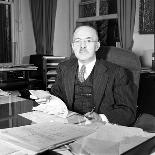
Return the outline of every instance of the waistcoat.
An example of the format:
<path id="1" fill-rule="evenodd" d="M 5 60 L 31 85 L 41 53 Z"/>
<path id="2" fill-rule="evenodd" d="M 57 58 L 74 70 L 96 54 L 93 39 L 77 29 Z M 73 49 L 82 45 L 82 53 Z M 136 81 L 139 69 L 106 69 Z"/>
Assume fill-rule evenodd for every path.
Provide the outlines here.
<path id="1" fill-rule="evenodd" d="M 78 79 L 78 75 L 76 74 L 75 80 L 74 95 L 74 100 L 73 109 L 76 113 L 77 112 L 81 114 L 84 114 L 90 111 L 94 108 L 93 93 L 93 78 L 94 68 L 91 73 L 85 81 L 81 83 Z"/>

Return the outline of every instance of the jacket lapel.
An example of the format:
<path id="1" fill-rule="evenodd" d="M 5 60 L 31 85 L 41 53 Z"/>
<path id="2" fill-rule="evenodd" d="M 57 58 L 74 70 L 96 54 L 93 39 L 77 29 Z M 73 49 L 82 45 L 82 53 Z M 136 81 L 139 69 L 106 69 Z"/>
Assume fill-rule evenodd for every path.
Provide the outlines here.
<path id="1" fill-rule="evenodd" d="M 97 112 L 102 98 L 104 94 L 105 90 L 107 84 L 108 76 L 106 72 L 107 68 L 104 65 L 104 61 L 100 60 L 97 60 L 95 65 L 94 72 L 94 80 L 93 84 L 94 92 L 94 97 L 95 111 Z"/>
<path id="2" fill-rule="evenodd" d="M 64 79 L 65 89 L 67 97 L 67 98 L 69 105 L 68 104 L 69 108 L 73 108 L 72 107 L 73 100 L 74 90 L 75 77 L 76 73 L 78 64 L 76 60 L 71 64 L 71 67 L 69 68 L 67 68 L 67 72 L 65 72 Z"/>

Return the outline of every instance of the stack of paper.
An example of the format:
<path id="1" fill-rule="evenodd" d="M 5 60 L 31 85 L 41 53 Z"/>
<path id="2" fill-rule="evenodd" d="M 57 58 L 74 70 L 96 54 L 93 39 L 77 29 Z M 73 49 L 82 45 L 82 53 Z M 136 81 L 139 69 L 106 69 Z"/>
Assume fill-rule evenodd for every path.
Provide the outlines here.
<path id="1" fill-rule="evenodd" d="M 32 151 L 28 150 L 13 144 L 9 142 L 5 141 L 1 139 L 0 140 L 0 155 L 35 155 L 36 153 Z"/>
<path id="2" fill-rule="evenodd" d="M 47 122 L 45 123 L 41 123 L 30 125 L 12 128 L 5 129 L 1 130 L 0 138 L 7 142 L 8 142 L 28 150 L 38 153 L 49 149 L 53 149 L 58 147 L 67 143 L 69 143 L 77 139 L 88 135 L 94 132 L 94 129 L 90 128 L 90 127 L 75 125 L 71 124 L 67 124 L 55 122 L 49 123 L 51 122 Z"/>
<path id="3" fill-rule="evenodd" d="M 47 114 L 43 112 L 37 111 L 31 111 L 33 112 L 29 112 L 20 114 L 19 115 L 27 119 L 33 121 L 31 122 L 36 123 L 51 122 L 57 122 L 68 123 L 68 120 L 65 118 L 64 118 L 54 115 Z"/>
<path id="4" fill-rule="evenodd" d="M 50 94 L 48 91 L 38 90 L 29 90 L 31 94 L 30 97 L 36 100 L 36 102 L 38 102 L 42 103 L 37 106 L 32 108 L 34 109 L 32 110 L 39 111 L 49 114 L 53 114 L 59 116 L 63 118 L 66 118 L 68 114 L 68 110 L 66 104 L 59 98 L 55 96 Z"/>
<path id="5" fill-rule="evenodd" d="M 0 96 L 9 96 L 11 94 L 9 92 L 3 91 L 1 88 L 0 91 Z"/>
<path id="6" fill-rule="evenodd" d="M 20 114 L 17 114 L 27 119 L 32 121 L 32 123 L 36 123 L 51 122 L 56 122 L 67 123 L 83 125 L 90 124 L 90 121 L 82 115 L 79 114 L 75 112 L 69 111 L 68 110 L 68 114 L 66 118 L 63 118 L 59 116 L 45 113 L 40 111 L 34 111 L 30 112 Z"/>
<path id="7" fill-rule="evenodd" d="M 109 125 L 102 126 L 95 132 L 71 144 L 70 143 L 70 148 L 74 154 L 83 154 L 102 155 L 119 155 L 133 148 L 138 145 L 155 136 L 155 134 L 151 133 L 148 134 L 148 133 L 143 132 L 143 130 L 139 128 L 131 127 L 120 126 L 116 125 L 108 124 Z"/>

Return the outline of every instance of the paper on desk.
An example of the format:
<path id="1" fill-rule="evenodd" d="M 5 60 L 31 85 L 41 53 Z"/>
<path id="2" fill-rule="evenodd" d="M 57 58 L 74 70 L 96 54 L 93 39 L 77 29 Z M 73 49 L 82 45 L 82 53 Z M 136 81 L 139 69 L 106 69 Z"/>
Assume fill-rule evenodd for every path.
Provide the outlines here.
<path id="1" fill-rule="evenodd" d="M 4 92 L 1 88 L 0 90 L 0 96 L 9 96 L 11 94 L 9 92 L 5 91 Z"/>
<path id="2" fill-rule="evenodd" d="M 102 126 L 94 133 L 77 141 L 70 145 L 72 151 L 77 155 L 81 153 L 86 152 L 92 155 L 118 155 L 123 153 L 140 144 L 150 138 L 154 136 L 155 134 L 145 134 L 142 129 L 138 128 L 121 126 L 109 124 L 108 125 Z"/>
<path id="3" fill-rule="evenodd" d="M 0 153 L 1 155 L 5 155 L 17 152 L 18 151 L 20 150 L 10 145 L 8 145 L 8 143 L 4 141 L 0 140 Z"/>
<path id="4" fill-rule="evenodd" d="M 31 151 L 24 149 L 9 142 L 2 140 L 0 136 L 0 155 L 34 155 L 35 153 Z"/>
<path id="5" fill-rule="evenodd" d="M 41 98 L 39 99 L 45 98 L 47 98 L 52 95 L 47 91 L 41 90 L 30 90 L 29 89 L 30 95 L 31 93 L 30 98 L 32 97 L 32 99 L 38 99 Z"/>
<path id="6" fill-rule="evenodd" d="M 65 118 L 60 117 L 55 115 L 50 115 L 40 111 L 33 111 L 31 112 L 24 113 L 20 114 L 17 115 L 19 115 L 30 120 L 35 123 L 52 122 L 55 122 L 68 123 L 68 120 Z"/>
<path id="7" fill-rule="evenodd" d="M 68 113 L 67 118 L 63 118 L 58 116 L 49 114 L 39 111 L 31 111 L 33 112 L 28 112 L 20 114 L 17 114 L 25 118 L 30 120 L 34 123 L 52 122 L 56 122 L 67 123 L 82 125 L 86 125 L 90 124 L 90 121 L 86 118 L 84 116 L 77 114 L 79 113 L 71 112 L 69 110 L 69 115 Z"/>
<path id="8" fill-rule="evenodd" d="M 51 122 L 47 122 L 45 123 L 41 123 L 30 125 L 12 128 L 5 129 L 1 130 L 1 133 L 3 140 L 8 141 L 13 144 L 35 152 L 38 153 L 50 149 L 48 148 L 53 149 L 57 147 L 75 140 L 81 137 L 86 136 L 94 132 L 94 131 L 95 130 L 85 126 L 81 126 L 70 124 L 66 124 L 55 122 L 49 123 Z"/>
<path id="9" fill-rule="evenodd" d="M 73 143 L 69 145 L 71 152 L 76 155 L 83 155 L 87 154 L 94 155 L 119 155 L 119 143 L 111 141 L 107 141 L 103 139 L 103 140 L 96 139 L 95 136 L 93 139 L 93 135 L 92 133 L 89 137 L 88 139 L 88 137 L 84 138 L 83 139 L 76 142 L 76 141 Z"/>
<path id="10" fill-rule="evenodd" d="M 44 112 L 44 113 L 56 115 L 63 118 L 66 118 L 68 114 L 68 110 L 67 107 L 63 101 L 59 98 L 55 96 L 51 96 L 53 97 L 44 104 L 41 104 L 35 107 L 33 107 L 33 110 L 40 111 Z"/>
<path id="11" fill-rule="evenodd" d="M 119 154 L 121 154 L 140 144 L 150 138 L 153 137 L 153 134 L 145 134 L 145 133 L 142 129 L 133 127 L 129 127 L 117 125 L 115 125 L 109 124 L 105 126 L 98 129 L 96 133 L 96 138 L 99 139 L 103 139 L 107 141 L 110 141 L 119 143 Z"/>

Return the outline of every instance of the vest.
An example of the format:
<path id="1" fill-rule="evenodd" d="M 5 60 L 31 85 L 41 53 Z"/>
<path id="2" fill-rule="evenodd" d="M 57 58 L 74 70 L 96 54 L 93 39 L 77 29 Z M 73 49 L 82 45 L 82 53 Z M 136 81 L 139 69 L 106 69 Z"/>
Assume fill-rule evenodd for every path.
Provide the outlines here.
<path id="1" fill-rule="evenodd" d="M 84 114 L 91 111 L 94 107 L 93 94 L 93 78 L 94 68 L 91 73 L 85 81 L 81 83 L 78 79 L 78 75 L 77 73 L 75 77 L 74 98 L 73 111 L 77 112 L 81 114 Z"/>

